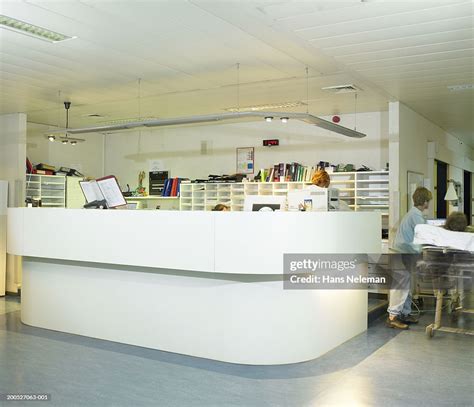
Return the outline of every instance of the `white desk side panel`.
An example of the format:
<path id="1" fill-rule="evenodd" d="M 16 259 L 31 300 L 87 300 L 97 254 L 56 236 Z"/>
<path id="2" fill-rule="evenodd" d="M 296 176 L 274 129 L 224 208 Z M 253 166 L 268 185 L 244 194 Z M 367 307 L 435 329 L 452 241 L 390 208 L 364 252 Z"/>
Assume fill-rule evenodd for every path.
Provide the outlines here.
<path id="1" fill-rule="evenodd" d="M 381 223 L 380 214 L 355 212 L 310 212 L 306 213 L 298 212 L 232 212 L 225 212 L 216 214 L 215 270 L 219 272 L 261 274 L 278 274 L 283 272 L 283 253 L 377 253 L 381 251 Z"/>
<path id="2" fill-rule="evenodd" d="M 87 210 L 80 209 L 15 208 L 8 211 L 13 223 L 17 223 L 15 218 L 24 216 L 23 233 L 23 244 L 19 253 L 17 244 L 8 247 L 11 254 L 45 258 L 151 267 L 205 271 L 214 271 L 214 227 L 212 213 L 200 213 L 200 217 L 193 213 L 170 211 Z M 17 234 L 17 229 L 10 231 L 13 235 Z"/>

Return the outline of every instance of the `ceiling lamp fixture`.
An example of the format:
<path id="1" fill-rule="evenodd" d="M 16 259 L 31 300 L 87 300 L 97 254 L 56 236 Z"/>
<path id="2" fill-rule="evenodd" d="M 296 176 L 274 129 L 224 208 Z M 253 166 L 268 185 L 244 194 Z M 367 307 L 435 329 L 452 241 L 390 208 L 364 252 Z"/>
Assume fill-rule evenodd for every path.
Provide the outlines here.
<path id="1" fill-rule="evenodd" d="M 272 122 L 273 118 L 272 116 L 266 116 L 265 119 L 266 122 Z"/>
<path id="2" fill-rule="evenodd" d="M 448 186 L 447 191 L 444 198 L 445 201 L 451 201 L 454 206 L 458 206 L 459 196 L 457 190 L 460 190 L 461 184 L 452 179 L 448 179 Z"/>
<path id="3" fill-rule="evenodd" d="M 52 43 L 56 43 L 76 38 L 78 38 L 74 36 L 72 37 L 46 29 L 41 27 L 12 18 L 4 15 L 0 15 L 0 28 L 4 28 L 25 35 Z"/>
<path id="4" fill-rule="evenodd" d="M 64 105 L 66 112 L 66 126 L 64 130 L 54 131 L 49 133 L 46 137 L 49 141 L 53 142 L 56 140 L 56 136 L 50 133 L 60 133 L 58 138 L 61 143 L 65 145 L 68 144 L 75 145 L 79 142 L 84 142 L 85 139 L 73 137 L 70 137 L 69 128 L 69 111 L 71 104 L 71 102 L 65 100 Z"/>
<path id="5" fill-rule="evenodd" d="M 282 123 L 287 123 L 289 119 L 288 117 L 281 117 L 280 119 Z"/>
<path id="6" fill-rule="evenodd" d="M 66 101 L 64 102 L 64 106 L 66 110 L 66 130 L 65 137 L 61 137 L 62 143 L 63 144 L 68 144 L 69 140 L 68 139 L 68 133 L 67 133 L 69 121 L 69 110 L 72 102 Z"/>

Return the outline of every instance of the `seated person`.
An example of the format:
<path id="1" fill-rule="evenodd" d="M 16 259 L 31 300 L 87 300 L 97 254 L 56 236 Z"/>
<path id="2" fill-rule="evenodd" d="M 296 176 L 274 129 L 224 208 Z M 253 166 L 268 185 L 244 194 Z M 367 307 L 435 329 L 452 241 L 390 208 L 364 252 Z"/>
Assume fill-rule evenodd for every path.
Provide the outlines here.
<path id="1" fill-rule="evenodd" d="M 211 210 L 214 211 L 230 211 L 230 207 L 228 205 L 222 204 L 218 204 Z"/>
<path id="2" fill-rule="evenodd" d="M 468 226 L 467 218 L 465 214 L 461 212 L 452 212 L 446 220 L 444 227 L 446 230 L 462 232 L 474 232 L 473 228 Z"/>
<path id="3" fill-rule="evenodd" d="M 328 173 L 323 169 L 316 171 L 312 178 L 311 183 L 316 186 L 322 188 L 328 188 L 330 184 L 330 177 Z"/>
<path id="4" fill-rule="evenodd" d="M 308 189 L 321 188 L 329 188 L 331 180 L 328 172 L 323 169 L 319 169 L 321 170 L 316 171 L 311 180 L 312 185 Z M 342 211 L 350 211 L 352 210 L 348 204 L 344 200 L 340 199 L 338 203 L 338 207 L 337 210 Z"/>

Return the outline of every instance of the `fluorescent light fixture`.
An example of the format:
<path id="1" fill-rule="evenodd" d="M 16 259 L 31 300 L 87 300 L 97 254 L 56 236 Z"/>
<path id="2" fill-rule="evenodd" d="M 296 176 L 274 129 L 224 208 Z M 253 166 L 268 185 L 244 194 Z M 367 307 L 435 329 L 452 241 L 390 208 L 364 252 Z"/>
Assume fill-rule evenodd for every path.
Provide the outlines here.
<path id="1" fill-rule="evenodd" d="M 113 125 L 99 126 L 95 126 L 83 128 L 67 128 L 68 135 L 74 134 L 95 133 L 100 133 L 127 130 L 143 127 L 161 127 L 185 125 L 193 125 L 205 123 L 213 123 L 225 121 L 254 121 L 268 117 L 285 117 L 307 123 L 347 137 L 356 138 L 361 138 L 366 137 L 366 134 L 357 131 L 331 122 L 320 118 L 309 113 L 283 112 L 254 112 L 247 111 L 243 112 L 234 112 L 171 118 L 165 118 L 148 121 L 139 121 L 130 123 Z M 47 133 L 52 134 L 65 134 L 65 129 Z M 82 139 L 75 139 L 78 141 L 85 141 Z"/>
<path id="2" fill-rule="evenodd" d="M 266 118 L 265 116 L 265 121 L 268 122 L 272 122 L 273 118 L 272 116 L 267 116 Z"/>
<path id="3" fill-rule="evenodd" d="M 306 103 L 299 101 L 293 101 L 291 102 L 284 102 L 272 104 L 255 105 L 251 106 L 241 107 L 232 107 L 224 109 L 225 110 L 231 112 L 257 111 L 263 111 L 275 109 L 281 109 L 298 107 L 302 106 L 306 106 Z"/>
<path id="4" fill-rule="evenodd" d="M 448 89 L 453 92 L 470 90 L 474 89 L 474 84 L 462 84 L 458 85 L 455 85 L 447 86 Z"/>
<path id="5" fill-rule="evenodd" d="M 282 123 L 287 123 L 289 119 L 288 117 L 281 117 L 280 119 Z"/>
<path id="6" fill-rule="evenodd" d="M 106 125 L 118 125 L 143 121 L 143 122 L 150 121 L 158 120 L 158 118 L 156 117 L 134 117 L 132 118 L 115 119 L 113 120 L 100 122 L 101 124 Z"/>
<path id="7" fill-rule="evenodd" d="M 21 21 L 4 15 L 0 15 L 0 28 L 4 28 L 13 31 L 39 39 L 53 43 L 61 42 L 67 40 L 72 39 L 78 37 L 72 37 L 43 28 L 32 24 Z"/>
<path id="8" fill-rule="evenodd" d="M 448 183 L 448 188 L 444 198 L 445 201 L 456 201 L 458 200 L 458 196 L 455 189 L 454 183 L 451 179 Z"/>

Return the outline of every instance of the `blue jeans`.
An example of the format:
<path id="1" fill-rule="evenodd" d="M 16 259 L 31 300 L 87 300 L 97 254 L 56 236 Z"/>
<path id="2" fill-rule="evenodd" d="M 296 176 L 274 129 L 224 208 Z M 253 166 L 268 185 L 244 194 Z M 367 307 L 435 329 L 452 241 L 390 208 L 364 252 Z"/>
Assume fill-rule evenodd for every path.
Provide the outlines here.
<path id="1" fill-rule="evenodd" d="M 389 302 L 388 313 L 392 316 L 410 315 L 411 311 L 411 306 L 412 299 L 411 290 L 411 274 L 416 260 L 414 256 L 410 254 L 406 255 L 401 254 L 397 255 L 394 255 L 391 269 L 393 281 L 389 296 Z"/>

